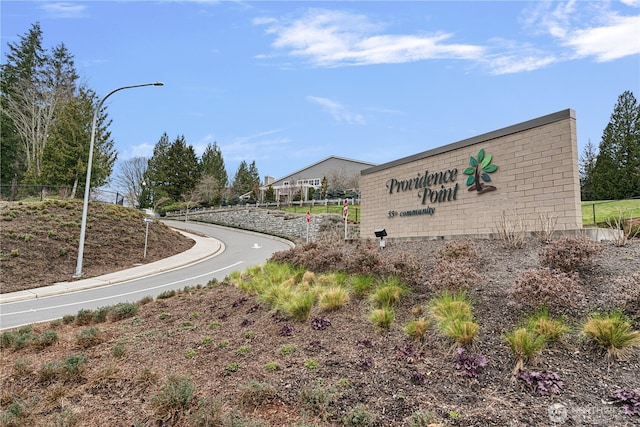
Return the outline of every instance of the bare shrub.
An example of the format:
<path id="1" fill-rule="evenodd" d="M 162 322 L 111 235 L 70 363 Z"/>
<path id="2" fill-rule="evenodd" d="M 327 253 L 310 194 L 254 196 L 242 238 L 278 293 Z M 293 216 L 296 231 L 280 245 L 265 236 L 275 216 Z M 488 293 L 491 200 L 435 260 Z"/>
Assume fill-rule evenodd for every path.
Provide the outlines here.
<path id="1" fill-rule="evenodd" d="M 569 274 L 559 270 L 553 270 L 546 268 L 540 269 L 532 269 L 521 272 L 514 285 L 510 288 L 509 293 L 519 307 L 528 311 L 536 310 L 542 307 L 548 309 L 550 313 L 556 315 L 576 313 L 585 307 L 585 296 L 579 283 L 577 273 Z"/>
<path id="2" fill-rule="evenodd" d="M 436 258 L 450 260 L 460 260 L 472 263 L 474 263 L 479 259 L 479 255 L 477 245 L 471 239 L 461 239 L 459 240 L 452 240 L 445 243 L 444 246 L 439 249 Z"/>
<path id="3" fill-rule="evenodd" d="M 503 211 L 500 217 L 495 222 L 495 230 L 505 248 L 521 248 L 524 246 L 526 238 L 526 233 L 527 225 L 525 220 L 520 216 L 516 214 L 514 215 L 510 215 Z"/>
<path id="4" fill-rule="evenodd" d="M 606 222 L 608 228 L 613 231 L 614 240 L 613 241 L 614 245 L 620 247 L 625 246 L 630 238 L 634 238 L 640 234 L 640 227 L 636 224 L 634 227 L 634 221 L 632 215 L 627 221 L 625 218 L 626 211 L 619 207 L 617 215 L 612 218 L 607 219 Z M 624 224 L 628 224 L 626 228 Z"/>
<path id="5" fill-rule="evenodd" d="M 429 273 L 427 277 L 427 287 L 434 292 L 447 291 L 454 293 L 468 290 L 474 286 L 478 286 L 482 280 L 482 276 L 478 273 L 473 265 L 466 260 L 445 259 L 438 261 Z"/>
<path id="6" fill-rule="evenodd" d="M 559 269 L 565 272 L 574 272 L 578 268 L 586 265 L 591 262 L 592 258 L 601 253 L 602 249 L 597 243 L 585 237 L 565 237 L 552 242 L 547 246 L 541 249 L 539 253 L 539 257 L 541 265 L 553 269 Z"/>
<path id="7" fill-rule="evenodd" d="M 555 231 L 555 227 L 557 222 L 557 217 L 553 216 L 548 213 L 539 213 L 537 224 L 539 229 L 533 233 L 544 243 L 548 243 L 552 241 L 552 238 Z"/>

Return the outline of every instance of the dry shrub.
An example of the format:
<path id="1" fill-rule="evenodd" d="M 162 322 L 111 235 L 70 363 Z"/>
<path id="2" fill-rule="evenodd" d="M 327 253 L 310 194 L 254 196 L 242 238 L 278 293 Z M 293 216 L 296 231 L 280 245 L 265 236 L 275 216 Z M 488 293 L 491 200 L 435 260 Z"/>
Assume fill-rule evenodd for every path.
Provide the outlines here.
<path id="1" fill-rule="evenodd" d="M 640 225 L 631 214 L 629 220 L 625 219 L 627 212 L 631 212 L 631 210 L 626 210 L 619 208 L 618 209 L 617 215 L 606 220 L 607 227 L 614 232 L 614 237 L 613 241 L 614 245 L 620 247 L 624 246 L 628 243 L 629 239 L 637 237 L 640 233 Z"/>
<path id="2" fill-rule="evenodd" d="M 640 272 L 636 272 L 628 276 L 620 277 L 615 280 L 616 285 L 614 291 L 607 296 L 610 300 L 610 305 L 616 308 L 623 310 L 625 314 L 635 318 L 640 318 Z"/>
<path id="3" fill-rule="evenodd" d="M 472 240 L 466 239 L 462 239 L 460 240 L 452 240 L 447 242 L 438 250 L 437 257 L 438 259 L 466 261 L 467 262 L 474 263 L 480 258 L 476 244 Z"/>
<path id="4" fill-rule="evenodd" d="M 555 229 L 557 222 L 557 217 L 554 216 L 548 213 L 540 213 L 538 217 L 537 230 L 533 233 L 544 243 L 550 243 L 552 239 Z"/>
<path id="5" fill-rule="evenodd" d="M 466 291 L 481 283 L 482 277 L 471 263 L 462 259 L 458 260 L 454 259 L 444 258 L 437 262 L 427 277 L 427 287 L 434 292 L 447 291 L 455 293 L 462 291 Z"/>
<path id="6" fill-rule="evenodd" d="M 495 231 L 502 243 L 503 247 L 516 249 L 524 246 L 526 239 L 527 222 L 518 214 L 508 214 L 507 212 L 503 211 L 500 217 L 495 222 Z"/>
<path id="7" fill-rule="evenodd" d="M 569 274 L 562 271 L 544 268 L 523 271 L 509 291 L 510 295 L 519 307 L 529 311 L 536 310 L 542 307 L 547 308 L 551 314 L 558 315 L 578 312 L 585 306 L 585 296 L 579 283 L 577 273 Z"/>
<path id="8" fill-rule="evenodd" d="M 559 269 L 568 273 L 576 271 L 578 268 L 587 265 L 596 256 L 602 252 L 602 248 L 595 242 L 585 237 L 565 237 L 550 243 L 539 252 L 539 257 L 541 265 L 553 269 Z"/>
<path id="9" fill-rule="evenodd" d="M 296 267 L 301 267 L 319 274 L 336 271 L 343 271 L 349 274 L 362 275 L 373 275 L 383 277 L 397 277 L 403 282 L 410 285 L 419 283 L 422 269 L 422 262 L 417 256 L 398 251 L 381 250 L 375 240 L 365 240 L 350 244 L 335 242 L 314 242 L 296 247 L 289 250 L 275 253 L 269 260 L 282 263 L 288 263 Z"/>

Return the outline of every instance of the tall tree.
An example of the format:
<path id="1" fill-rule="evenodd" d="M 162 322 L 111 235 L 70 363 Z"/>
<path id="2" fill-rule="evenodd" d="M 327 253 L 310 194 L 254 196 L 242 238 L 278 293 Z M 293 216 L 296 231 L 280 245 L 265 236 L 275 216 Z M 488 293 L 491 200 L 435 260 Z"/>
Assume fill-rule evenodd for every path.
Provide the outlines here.
<path id="1" fill-rule="evenodd" d="M 169 138 L 165 131 L 154 147 L 153 154 L 148 163 L 147 172 L 145 178 L 152 200 L 156 200 L 162 198 L 168 198 L 168 194 L 164 187 L 169 186 L 170 178 L 171 166 L 168 159 L 168 152 L 170 145 Z"/>
<path id="2" fill-rule="evenodd" d="M 167 197 L 172 201 L 176 202 L 180 201 L 182 195 L 194 189 L 200 177 L 200 167 L 198 159 L 193 146 L 187 145 L 184 136 L 179 136 L 171 143 L 168 142 L 168 138 L 165 132 L 154 149 L 154 153 L 148 164 L 148 182 L 154 198 Z"/>
<path id="3" fill-rule="evenodd" d="M 259 193 L 260 183 L 260 176 L 254 159 L 249 166 L 248 171 L 250 182 L 250 188 L 252 192 L 252 198 L 256 200 Z"/>
<path id="4" fill-rule="evenodd" d="M 584 201 L 595 200 L 596 195 L 593 188 L 593 178 L 592 174 L 596 163 L 597 155 L 596 148 L 589 138 L 587 145 L 585 147 L 583 152 L 580 157 L 579 164 L 581 195 L 581 199 Z"/>
<path id="5" fill-rule="evenodd" d="M 596 199 L 619 199 L 628 198 L 640 195 L 640 106 L 631 91 L 625 91 L 619 97 L 609 122 L 604 130 L 596 162 L 592 172 L 593 183 Z"/>
<path id="6" fill-rule="evenodd" d="M 30 147 L 26 142 L 24 129 L 21 133 L 14 121 L 14 113 L 10 114 L 10 99 L 20 82 L 31 79 L 43 65 L 45 60 L 45 52 L 42 46 L 42 33 L 39 23 L 35 23 L 25 35 L 20 36 L 19 44 L 9 42 L 6 52 L 6 62 L 1 65 L 0 82 L 1 96 L 0 101 L 2 109 L 0 120 L 2 157 L 0 156 L 2 167 L 0 171 L 2 178 L 1 182 L 4 184 L 21 179 L 28 165 L 28 156 L 25 148 Z M 11 104 L 15 104 L 16 100 L 11 100 Z"/>
<path id="7" fill-rule="evenodd" d="M 251 178 L 249 173 L 249 169 L 247 163 L 243 160 L 239 165 L 236 171 L 233 182 L 232 187 L 232 193 L 233 197 L 240 197 L 251 191 Z"/>
<path id="8" fill-rule="evenodd" d="M 50 185 L 66 186 L 71 188 L 71 198 L 76 196 L 78 185 L 86 180 L 93 116 L 99 102 L 97 95 L 91 90 L 84 86 L 80 86 L 76 94 L 65 99 L 60 105 L 47 144 L 44 148 L 41 173 L 43 181 Z M 106 106 L 98 114 L 94 145 L 94 152 L 91 177 L 91 187 L 98 187 L 107 183 L 117 157 L 108 127 L 110 122 L 106 114 Z"/>
<path id="9" fill-rule="evenodd" d="M 135 157 L 119 162 L 118 171 L 114 177 L 114 184 L 116 189 L 124 194 L 125 200 L 128 205 L 140 208 L 150 206 L 149 193 L 145 179 L 149 158 L 140 156 Z"/>
<path id="10" fill-rule="evenodd" d="M 205 202 L 211 204 L 218 204 L 223 198 L 226 192 L 228 181 L 228 177 L 221 151 L 218 145 L 214 141 L 214 145 L 208 144 L 201 158 L 200 163 L 202 176 L 198 186 L 199 191 Z"/>
<path id="11" fill-rule="evenodd" d="M 17 132 L 23 145 L 27 174 L 32 182 L 40 181 L 43 155 L 52 125 L 56 117 L 56 109 L 61 102 L 72 96 L 78 75 L 75 70 L 73 57 L 63 43 L 55 47 L 50 55 L 42 46 L 42 33 L 39 24 L 34 24 L 26 35 L 22 36 L 19 44 L 8 43 L 7 63 L 3 65 L 3 78 L 7 83 L 2 86 L 4 102 L 3 106 Z"/>

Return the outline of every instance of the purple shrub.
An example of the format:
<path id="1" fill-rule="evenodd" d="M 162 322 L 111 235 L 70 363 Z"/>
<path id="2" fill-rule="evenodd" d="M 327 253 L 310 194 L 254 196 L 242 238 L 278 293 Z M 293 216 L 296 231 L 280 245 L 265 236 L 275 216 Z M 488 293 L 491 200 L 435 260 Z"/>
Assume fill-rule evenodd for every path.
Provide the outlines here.
<path id="1" fill-rule="evenodd" d="M 248 299 L 245 297 L 241 297 L 233 302 L 232 307 L 235 308 L 239 307 L 240 306 L 246 302 L 247 302 Z"/>
<path id="2" fill-rule="evenodd" d="M 412 384 L 417 385 L 425 385 L 429 382 L 428 381 L 425 374 L 415 371 L 411 373 L 411 377 L 410 379 Z"/>
<path id="3" fill-rule="evenodd" d="M 248 319 L 244 319 L 240 324 L 241 327 L 246 327 L 252 325 L 254 322 L 254 320 Z"/>
<path id="4" fill-rule="evenodd" d="M 562 382 L 557 374 L 549 372 L 525 371 L 521 371 L 517 374 L 517 378 L 525 382 L 528 387 L 542 396 L 548 396 L 551 394 L 559 394 L 564 386 L 564 383 Z"/>
<path id="5" fill-rule="evenodd" d="M 294 333 L 294 329 L 293 327 L 288 325 L 289 324 L 284 324 L 286 325 L 283 325 L 279 332 L 279 335 L 282 336 L 290 336 Z"/>
<path id="6" fill-rule="evenodd" d="M 327 328 L 327 327 L 331 325 L 331 323 L 329 319 L 320 317 L 317 317 L 313 319 L 311 323 L 311 327 L 315 330 L 323 330 Z"/>
<path id="7" fill-rule="evenodd" d="M 357 345 L 363 347 L 367 348 L 371 348 L 375 346 L 375 342 L 371 339 L 369 338 L 368 338 L 361 340 L 357 340 Z"/>
<path id="8" fill-rule="evenodd" d="M 362 369 L 366 371 L 370 370 L 373 366 L 373 359 L 369 357 L 367 357 L 365 358 L 360 360 L 358 364 L 358 366 Z"/>
<path id="9" fill-rule="evenodd" d="M 614 399 L 614 403 L 622 406 L 623 412 L 624 414 L 632 416 L 633 415 L 640 416 L 640 391 L 636 390 L 628 390 L 618 389 L 610 394 L 610 398 Z"/>
<path id="10" fill-rule="evenodd" d="M 459 375 L 477 378 L 489 362 L 486 357 L 480 354 L 467 354 L 464 348 L 458 348 L 455 357 L 455 367 Z"/>
<path id="11" fill-rule="evenodd" d="M 395 347 L 396 354 L 396 358 L 403 360 L 407 362 L 411 363 L 417 360 L 424 360 L 424 355 L 422 352 L 418 353 L 411 344 L 407 344 L 403 347 Z"/>
<path id="12" fill-rule="evenodd" d="M 261 307 L 257 304 L 252 306 L 246 311 L 246 314 L 250 314 L 255 312 Z"/>

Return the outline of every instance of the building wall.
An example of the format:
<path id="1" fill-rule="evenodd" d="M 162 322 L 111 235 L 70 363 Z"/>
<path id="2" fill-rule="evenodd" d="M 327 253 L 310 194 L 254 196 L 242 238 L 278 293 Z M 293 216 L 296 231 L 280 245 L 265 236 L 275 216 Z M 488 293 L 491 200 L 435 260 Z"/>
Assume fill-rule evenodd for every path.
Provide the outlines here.
<path id="1" fill-rule="evenodd" d="M 289 181 L 291 185 L 295 185 L 295 181 L 299 179 L 320 179 L 332 173 L 337 173 L 344 174 L 346 177 L 359 175 L 362 170 L 373 166 L 373 164 L 365 162 L 343 158 L 335 156 L 331 156 L 327 158 L 288 175 L 277 180 L 272 183 L 275 186 L 280 186 L 285 181 Z"/>
<path id="2" fill-rule="evenodd" d="M 445 238 L 457 236 L 491 237 L 499 228 L 498 224 L 502 217 L 512 221 L 522 221 L 528 233 L 541 230 L 540 219 L 555 218 L 555 230 L 559 232 L 575 232 L 582 228 L 575 112 L 571 109 L 556 113 L 364 170 L 360 180 L 362 200 L 361 238 L 374 237 L 374 230 L 385 228 L 389 238 Z M 463 172 L 470 167 L 470 157 L 477 158 L 481 149 L 492 158 L 490 163 L 499 167 L 496 171 L 488 174 L 492 181 L 483 184 L 495 186 L 495 191 L 481 192 L 468 190 L 467 177 Z M 428 196 L 423 205 L 424 181 L 419 177 L 446 171 L 447 182 L 429 185 Z M 391 193 L 388 185 L 412 178 L 410 190 L 407 180 L 403 190 L 395 184 Z M 430 192 L 444 190 L 444 198 L 429 200 Z"/>
<path id="3" fill-rule="evenodd" d="M 290 174 L 275 181 L 272 177 L 265 177 L 265 185 L 261 186 L 260 191 L 261 191 L 260 200 L 264 200 L 264 193 L 270 184 L 275 192 L 276 200 L 282 202 L 290 201 L 298 190 L 302 191 L 303 200 L 309 200 L 309 188 L 320 189 L 323 177 L 329 178 L 332 174 L 342 175 L 346 178 L 359 176 L 361 171 L 374 165 L 375 164 L 335 156 L 331 156 L 322 160 Z M 298 184 L 297 180 L 316 180 L 316 182 L 305 182 Z"/>

